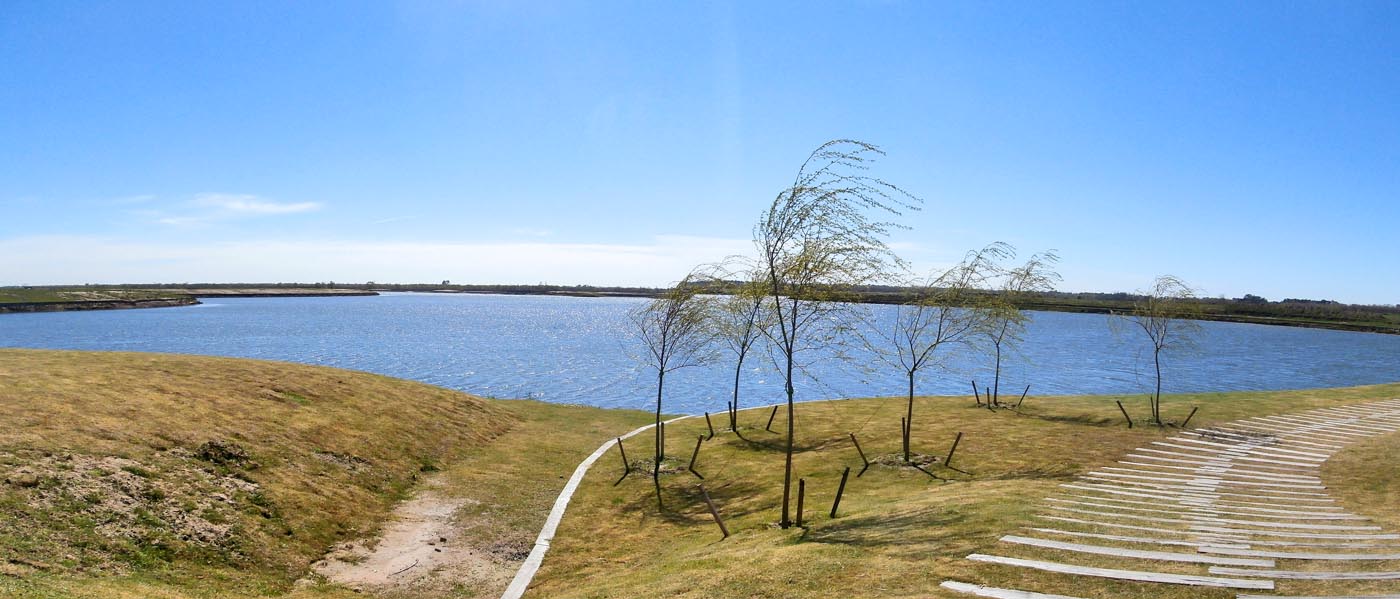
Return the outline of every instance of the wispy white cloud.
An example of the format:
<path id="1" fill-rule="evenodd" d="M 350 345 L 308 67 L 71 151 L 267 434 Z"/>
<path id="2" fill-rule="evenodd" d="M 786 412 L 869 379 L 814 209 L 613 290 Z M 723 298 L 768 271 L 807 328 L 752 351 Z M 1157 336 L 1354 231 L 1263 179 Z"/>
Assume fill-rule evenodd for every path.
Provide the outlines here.
<path id="1" fill-rule="evenodd" d="M 663 286 L 677 281 L 698 264 L 717 261 L 752 248 L 750 240 L 660 235 L 648 243 L 626 244 L 553 243 L 540 241 L 460 243 L 447 242 L 277 241 L 245 241 L 196 245 L 82 236 L 37 236 L 0 240 L 0 254 L 15 257 L 0 263 L 0 284 L 110 283 L 140 281 L 343 281 L 418 282 L 444 280 L 485 283 L 534 283 Z"/>
<path id="2" fill-rule="evenodd" d="M 176 204 L 172 207 L 138 209 L 130 212 L 158 224 L 173 227 L 197 227 L 210 225 L 217 222 L 249 218 L 297 214 L 317 211 L 325 206 L 320 202 L 278 202 L 250 194 L 201 193 L 188 200 Z M 149 200 L 127 202 L 132 204 L 149 202 Z M 140 199 L 147 196 L 133 196 Z"/>
<path id="3" fill-rule="evenodd" d="M 264 199 L 255 195 L 241 194 L 203 193 L 197 195 L 191 203 L 196 206 L 216 209 L 231 214 L 262 215 L 294 214 L 315 211 L 320 209 L 324 206 L 318 202 L 281 203 Z"/>

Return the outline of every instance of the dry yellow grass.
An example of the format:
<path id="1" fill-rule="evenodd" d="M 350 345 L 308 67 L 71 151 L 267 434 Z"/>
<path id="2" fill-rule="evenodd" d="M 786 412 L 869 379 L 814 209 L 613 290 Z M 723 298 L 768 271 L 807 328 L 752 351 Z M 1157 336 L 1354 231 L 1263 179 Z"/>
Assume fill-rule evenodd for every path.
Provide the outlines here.
<path id="1" fill-rule="evenodd" d="M 916 450 L 943 455 L 957 432 L 966 433 L 952 464 L 970 475 L 934 466 L 940 481 L 910 468 L 873 466 L 862 478 L 854 477 L 862 464 L 846 433 L 854 430 L 868 456 L 893 455 L 899 450 L 900 399 L 878 399 L 798 404 L 799 439 L 794 473 L 807 480 L 806 529 L 777 529 L 783 462 L 779 435 L 762 430 L 767 410 L 743 413 L 744 439 L 723 433 L 703 445 L 697 467 L 734 535 L 724 541 L 701 500 L 696 477 L 683 472 L 662 477 L 664 509 L 659 508 L 649 475 L 636 474 L 614 487 L 622 468 L 616 454 L 606 457 L 582 485 L 529 597 L 953 597 L 937 585 L 946 579 L 1098 599 L 1144 597 L 1187 599 L 1234 597 L 1229 591 L 1080 578 L 966 561 L 967 553 L 981 552 L 1031 558 L 1051 555 L 1033 549 L 1009 550 L 997 539 L 1028 525 L 1045 525 L 1034 516 L 1062 482 L 1173 432 L 1152 427 L 1125 428 L 1113 400 L 1122 399 L 1137 415 L 1146 412 L 1143 398 L 1087 397 L 1036 397 L 1028 399 L 1021 414 L 977 408 L 969 398 L 919 398 L 914 429 Z M 1164 398 L 1164 413 L 1179 420 L 1195 405 L 1203 406 L 1191 425 L 1400 396 L 1400 384 L 1343 389 L 1284 392 L 1182 395 Z M 1340 486 L 1370 488 L 1359 501 L 1393 501 L 1396 488 L 1384 472 L 1393 470 L 1394 435 L 1385 446 L 1371 447 L 1361 459 L 1341 458 L 1329 473 Z M 694 419 L 668 427 L 669 453 L 687 461 L 705 421 Z M 837 518 L 827 517 L 843 467 L 854 467 Z M 648 435 L 629 443 L 629 456 L 646 456 L 652 451 Z M 1110 562 L 1086 556 L 1074 563 L 1103 566 Z M 1357 583 L 1346 588 L 1364 591 L 1380 588 L 1378 584 Z M 1152 564 L 1144 569 L 1171 570 L 1170 566 Z M 782 411 L 772 429 L 782 431 Z"/>
<path id="2" fill-rule="evenodd" d="M 364 373 L 291 364 L 176 355 L 0 350 L 0 597 L 249 597 L 283 595 L 333 543 L 372 534 L 418 479 L 433 472 L 458 494 L 478 502 L 458 516 L 486 523 L 471 529 L 475 541 L 516 553 L 538 529 L 553 498 L 574 466 L 601 442 L 646 420 L 643 413 L 479 398 L 446 389 Z M 297 593 L 308 596 L 363 596 L 322 584 Z M 499 589 L 447 589 L 444 596 L 483 596 Z"/>
<path id="3" fill-rule="evenodd" d="M 469 542 L 514 556 L 524 553 L 569 471 L 601 442 L 648 420 L 647 414 L 520 401 L 493 401 L 387 377 L 300 365 L 169 355 L 0 350 L 0 554 L 0 596 L 50 599 L 92 597 L 176 599 L 279 596 L 328 599 L 364 596 L 332 585 L 292 586 L 331 544 L 372 533 L 416 481 L 429 472 L 470 506 L 459 513 Z M 761 430 L 768 412 L 743 412 L 744 439 L 723 433 L 703 445 L 697 466 L 734 534 L 722 542 L 688 472 L 663 476 L 665 509 L 658 509 L 649 477 L 638 472 L 614 488 L 621 466 L 615 452 L 600 461 L 577 494 L 531 595 L 538 597 L 950 597 L 936 585 L 949 579 L 1087 597 L 1225 598 L 1225 591 L 1079 579 L 966 561 L 968 552 L 1007 553 L 996 539 L 1029 524 L 1059 483 L 1170 433 L 1151 427 L 1125 428 L 1111 397 L 1032 397 L 1020 414 L 977 409 L 968 398 L 920 398 L 916 408 L 915 449 L 942 455 L 958 430 L 966 434 L 953 463 L 969 475 L 934 466 L 938 480 L 911 469 L 879 465 L 849 483 L 837 519 L 826 516 L 842 468 L 861 463 L 845 433 L 855 431 L 872 459 L 898 452 L 899 398 L 799 404 L 800 448 L 795 471 L 807 480 L 806 529 L 776 529 L 782 462 L 780 436 Z M 1361 443 L 1333 458 L 1323 475 L 1348 508 L 1400 529 L 1394 506 L 1400 490 L 1389 475 L 1399 440 L 1394 435 Z M 1193 425 L 1397 396 L 1400 384 L 1335 390 L 1189 395 L 1166 398 L 1165 413 L 1180 420 L 1194 404 L 1203 406 Z M 211 544 L 181 539 L 171 522 L 182 511 L 193 516 L 179 522 L 230 524 L 229 535 Z M 705 421 L 694 419 L 668 427 L 669 453 L 686 462 Z M 500 591 L 463 584 L 395 596 L 480 598 Z M 71 491 L 84 488 L 131 498 L 137 511 L 114 515 L 105 499 Z M 247 452 L 219 463 L 210 460 L 208 441 Z M 627 442 L 632 458 L 651 454 L 649 434 Z M 1136 415 L 1145 412 L 1141 397 L 1125 401 Z M 1346 587 L 1360 593 L 1386 588 L 1375 583 Z M 214 491 L 230 496 L 224 504 L 205 501 Z M 1019 557 L 1052 556 L 1024 548 Z"/>

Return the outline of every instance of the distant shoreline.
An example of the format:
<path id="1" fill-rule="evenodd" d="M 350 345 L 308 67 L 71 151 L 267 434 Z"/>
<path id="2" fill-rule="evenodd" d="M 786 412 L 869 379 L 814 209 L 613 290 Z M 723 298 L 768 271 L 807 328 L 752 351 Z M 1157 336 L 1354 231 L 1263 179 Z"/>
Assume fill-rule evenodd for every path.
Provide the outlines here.
<path id="1" fill-rule="evenodd" d="M 191 306 L 201 304 L 200 298 L 223 298 L 310 297 L 377 296 L 379 292 L 363 290 L 343 289 L 284 289 L 250 288 L 246 289 L 191 289 L 187 290 L 151 292 L 149 297 L 130 297 L 134 295 L 140 296 L 140 292 L 128 292 L 126 297 L 104 297 L 93 299 L 57 299 L 33 301 L 0 302 L 0 314 L 75 311 L 138 309 Z"/>
<path id="2" fill-rule="evenodd" d="M 26 291 L 39 296 L 33 299 L 22 297 L 6 300 L 0 292 L 0 313 L 149 308 L 196 305 L 200 298 L 325 297 L 377 296 L 384 292 L 478 295 L 504 295 L 603 298 L 635 297 L 654 298 L 665 290 L 648 288 L 534 285 L 422 285 L 388 285 L 356 288 L 278 287 L 271 285 L 251 285 L 246 287 L 194 286 L 187 288 L 145 288 L 134 286 L 117 289 L 68 288 L 64 290 L 34 288 Z M 1200 320 L 1390 334 L 1400 334 L 1400 324 L 1393 308 L 1342 306 L 1349 309 L 1363 308 L 1367 313 L 1350 314 L 1334 319 L 1312 314 L 1269 314 L 1259 306 L 1236 301 L 1203 299 L 1208 309 L 1199 316 Z M 1034 311 L 1102 314 L 1123 313 L 1132 309 L 1131 296 L 1109 298 L 1105 293 L 1088 298 L 1034 297 L 1020 303 L 1019 309 Z M 855 299 L 861 303 L 896 304 L 908 301 L 907 294 L 893 288 L 857 291 Z M 1313 302 L 1322 308 L 1336 306 L 1335 302 Z M 78 296 L 72 299 L 60 299 L 53 296 L 66 293 Z"/>
<path id="3" fill-rule="evenodd" d="M 86 300 L 0 303 L 0 313 L 24 313 L 103 310 L 135 309 L 188 306 L 201 303 L 196 297 L 191 297 L 123 300 Z"/>

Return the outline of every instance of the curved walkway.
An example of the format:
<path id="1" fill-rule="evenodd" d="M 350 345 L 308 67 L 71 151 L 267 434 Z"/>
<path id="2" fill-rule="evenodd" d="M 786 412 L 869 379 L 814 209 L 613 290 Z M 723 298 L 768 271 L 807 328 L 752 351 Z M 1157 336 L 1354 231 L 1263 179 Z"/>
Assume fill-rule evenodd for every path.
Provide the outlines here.
<path id="1" fill-rule="evenodd" d="M 1352 442 L 1400 430 L 1400 398 L 1354 406 L 1317 409 L 1296 414 L 1250 418 L 1205 429 L 1190 430 L 1133 451 L 1113 467 L 1100 468 L 1062 486 L 1062 494 L 1045 499 L 1039 525 L 1000 539 L 1005 548 L 996 554 L 971 554 L 967 560 L 1073 576 L 1272 592 L 1279 580 L 1343 581 L 1400 579 L 1400 531 L 1386 531 L 1336 505 L 1319 478 L 1320 467 L 1330 456 Z M 1011 599 L 1072 599 L 1076 598 L 946 581 L 943 588 L 975 596 Z M 1400 599 L 1400 594 L 1367 596 L 1374 599 Z M 1275 595 L 1239 594 L 1239 598 L 1271 597 Z M 1031 552 L 1036 559 L 1014 557 L 1020 552 Z"/>
<path id="2" fill-rule="evenodd" d="M 597 460 L 617 443 L 617 439 L 612 439 L 603 444 L 579 464 L 554 503 L 545 523 L 531 551 L 502 595 L 502 599 L 518 599 L 522 597 L 540 566 L 572 497 L 588 471 Z M 622 435 L 619 439 L 627 439 L 652 428 L 656 425 L 649 424 Z M 683 416 L 662 422 L 666 424 L 693 417 L 694 416 Z"/>
<path id="3" fill-rule="evenodd" d="M 557 498 L 531 551 L 502 595 L 500 599 L 520 599 L 528 589 L 530 583 L 540 567 L 570 501 L 574 493 L 588 471 L 599 458 L 616 444 L 616 438 L 604 443 L 579 465 Z M 655 424 L 648 424 L 619 437 L 624 440 L 653 428 Z M 778 407 L 787 405 L 783 403 L 740 408 L 740 412 Z M 687 415 L 664 421 L 665 424 L 696 417 L 695 415 Z M 848 400 L 844 399 L 828 399 L 802 403 L 821 403 Z"/>

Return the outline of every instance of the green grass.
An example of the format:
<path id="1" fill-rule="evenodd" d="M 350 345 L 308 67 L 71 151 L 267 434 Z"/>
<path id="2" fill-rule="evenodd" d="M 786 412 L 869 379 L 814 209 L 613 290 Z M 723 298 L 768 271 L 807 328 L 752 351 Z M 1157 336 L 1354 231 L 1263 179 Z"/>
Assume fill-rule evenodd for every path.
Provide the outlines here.
<path id="1" fill-rule="evenodd" d="M 1171 434 L 1174 429 L 1126 428 L 1112 400 L 1121 398 L 1138 417 L 1147 411 L 1142 397 L 1031 397 L 1020 414 L 976 408 L 971 398 L 918 398 L 914 429 L 915 451 L 943 455 L 959 430 L 965 435 L 952 464 L 971 475 L 934 466 L 938 480 L 911 468 L 876 466 L 856 479 L 861 462 L 846 433 L 854 430 L 870 459 L 898 453 L 902 399 L 875 399 L 799 404 L 795 476 L 807 479 L 806 528 L 778 529 L 783 461 L 780 435 L 762 430 L 768 410 L 742 412 L 743 438 L 724 433 L 703 444 L 697 468 L 733 535 L 723 541 L 702 500 L 696 477 L 684 472 L 662 477 L 664 509 L 659 507 L 650 476 L 637 473 L 613 487 L 622 469 L 616 455 L 606 457 L 581 486 L 532 590 L 533 597 L 905 597 L 950 596 L 937 585 L 947 579 L 1095 599 L 1146 597 L 1190 599 L 1234 597 L 1232 592 L 1141 583 L 1090 580 L 966 561 L 967 553 L 982 552 L 1032 558 L 1051 555 L 1033 550 L 1008 549 L 996 539 L 1036 522 L 1044 498 L 1055 493 L 1060 483 L 1117 459 L 1130 450 Z M 1400 396 L 1400 384 L 1343 389 L 1266 393 L 1195 394 L 1164 397 L 1164 414 L 1179 421 L 1196 405 L 1202 406 L 1191 425 Z M 1328 467 L 1329 484 L 1342 496 L 1358 488 L 1355 504 L 1373 503 L 1370 513 L 1391 512 L 1399 488 L 1393 482 L 1395 435 L 1340 456 Z M 668 427 L 669 452 L 687 461 L 705 422 L 690 419 Z M 836 518 L 828 516 L 843 468 L 854 468 Z M 653 450 L 649 435 L 631 441 L 628 455 L 646 456 Z M 1076 563 L 1111 566 L 1110 560 L 1076 559 Z M 1357 583 L 1345 588 L 1363 592 L 1380 588 Z M 1306 584 L 1280 585 L 1282 589 L 1308 591 Z M 772 429 L 785 430 L 782 410 Z M 1148 569 L 1169 570 L 1171 565 L 1152 564 Z"/>

